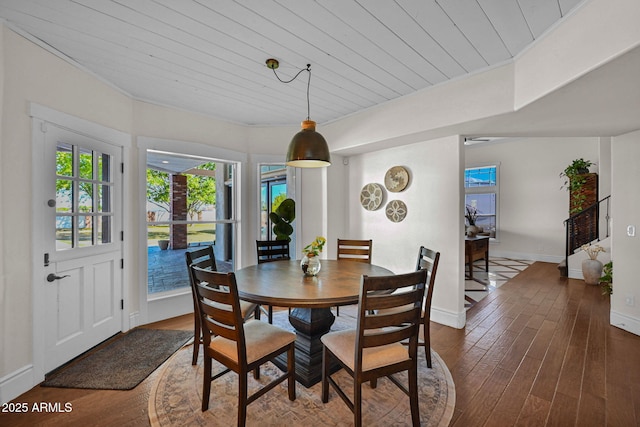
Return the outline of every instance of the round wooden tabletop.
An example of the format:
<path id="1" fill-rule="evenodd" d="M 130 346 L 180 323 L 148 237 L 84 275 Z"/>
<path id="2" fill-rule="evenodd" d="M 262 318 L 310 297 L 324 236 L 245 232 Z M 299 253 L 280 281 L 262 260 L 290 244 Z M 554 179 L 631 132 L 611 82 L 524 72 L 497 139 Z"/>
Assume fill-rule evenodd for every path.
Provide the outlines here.
<path id="1" fill-rule="evenodd" d="M 300 260 L 280 261 L 264 263 L 243 268 L 235 272 L 240 299 L 256 303 L 286 307 L 296 307 L 319 308 L 358 303 L 362 275 L 377 276 L 393 274 L 390 270 L 366 263 L 340 260 L 322 260 L 321 262 L 321 269 L 317 276 L 304 276 L 300 266 Z"/>

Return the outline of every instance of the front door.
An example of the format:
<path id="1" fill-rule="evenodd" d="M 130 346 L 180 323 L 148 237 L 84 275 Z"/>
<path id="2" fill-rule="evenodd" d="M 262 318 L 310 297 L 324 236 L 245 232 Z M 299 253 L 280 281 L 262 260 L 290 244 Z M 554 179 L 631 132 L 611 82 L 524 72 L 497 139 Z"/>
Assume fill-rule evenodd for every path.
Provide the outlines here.
<path id="1" fill-rule="evenodd" d="M 41 254 L 44 265 L 44 277 L 40 277 L 44 299 L 41 316 L 35 313 L 34 319 L 40 319 L 45 333 L 45 372 L 52 370 L 120 331 L 122 326 L 122 278 L 121 261 L 122 257 L 121 228 L 121 148 L 47 123 L 44 133 L 42 187 L 46 206 L 41 216 L 43 237 Z"/>

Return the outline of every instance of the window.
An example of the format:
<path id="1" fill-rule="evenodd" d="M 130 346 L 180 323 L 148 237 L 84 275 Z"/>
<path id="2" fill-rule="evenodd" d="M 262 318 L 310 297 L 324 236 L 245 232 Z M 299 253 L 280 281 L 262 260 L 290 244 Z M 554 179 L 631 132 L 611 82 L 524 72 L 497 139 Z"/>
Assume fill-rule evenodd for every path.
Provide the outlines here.
<path id="1" fill-rule="evenodd" d="M 478 167 L 466 168 L 464 177 L 465 193 L 465 206 L 475 210 L 477 213 L 476 225 L 480 227 L 492 237 L 495 238 L 497 233 L 498 223 L 499 173 L 499 165 L 488 165 Z"/>
<path id="2" fill-rule="evenodd" d="M 269 213 L 275 211 L 282 201 L 287 198 L 287 185 L 286 168 L 284 164 L 279 165 L 260 165 L 260 208 L 260 240 L 275 240 L 275 235 L 272 230 L 273 225 L 269 217 Z"/>
<path id="3" fill-rule="evenodd" d="M 106 244 L 112 242 L 112 201 L 111 197 L 113 185 L 112 174 L 112 156 L 107 154 L 64 142 L 58 142 L 56 156 L 56 250 L 64 250 Z"/>
<path id="4" fill-rule="evenodd" d="M 155 297 L 162 293 L 180 292 L 190 285 L 185 264 L 184 252 L 189 251 L 201 246 L 213 245 L 218 271 L 233 271 L 233 225 L 235 221 L 233 190 L 236 164 L 210 158 L 147 149 L 147 201 L 146 206 L 148 270 L 148 295 Z"/>

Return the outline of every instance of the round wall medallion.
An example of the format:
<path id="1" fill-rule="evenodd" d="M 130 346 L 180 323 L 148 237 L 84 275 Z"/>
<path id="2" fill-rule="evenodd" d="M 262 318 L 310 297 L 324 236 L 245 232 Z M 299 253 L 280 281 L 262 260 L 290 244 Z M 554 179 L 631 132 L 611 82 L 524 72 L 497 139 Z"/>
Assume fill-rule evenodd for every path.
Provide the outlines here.
<path id="1" fill-rule="evenodd" d="M 363 207 L 367 210 L 375 210 L 379 208 L 382 203 L 384 194 L 383 189 L 380 184 L 374 183 L 369 183 L 364 186 L 361 191 L 360 196 L 360 201 Z"/>
<path id="2" fill-rule="evenodd" d="M 385 209 L 387 218 L 391 221 L 396 223 L 400 222 L 406 218 L 407 212 L 407 208 L 404 202 L 397 200 L 392 200 L 387 204 Z"/>
<path id="3" fill-rule="evenodd" d="M 387 171 L 384 180 L 386 188 L 391 192 L 400 192 L 404 190 L 407 186 L 409 182 L 409 173 L 404 167 L 400 166 L 394 166 Z"/>

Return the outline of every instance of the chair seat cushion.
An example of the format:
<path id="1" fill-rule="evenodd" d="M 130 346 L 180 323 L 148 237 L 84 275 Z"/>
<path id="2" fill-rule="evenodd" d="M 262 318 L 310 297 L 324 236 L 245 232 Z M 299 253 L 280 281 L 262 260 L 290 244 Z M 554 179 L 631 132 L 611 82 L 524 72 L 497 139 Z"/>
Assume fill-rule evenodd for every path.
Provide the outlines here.
<path id="1" fill-rule="evenodd" d="M 249 364 L 295 341 L 296 337 L 293 333 L 259 320 L 248 320 L 244 325 L 244 331 L 247 350 L 247 363 Z M 238 363 L 237 344 L 233 341 L 220 336 L 216 336 L 210 343 L 210 348 L 215 351 Z"/>
<path id="2" fill-rule="evenodd" d="M 409 360 L 408 348 L 399 343 L 396 343 L 373 348 L 367 348 L 363 349 L 362 371 L 366 371 L 404 361 Z M 322 336 L 321 340 L 326 347 L 340 360 L 353 371 L 355 370 L 356 330 L 346 330 L 344 331 L 332 332 Z"/>
<path id="3" fill-rule="evenodd" d="M 257 304 L 246 301 L 240 300 L 240 307 L 243 319 L 248 320 L 254 312 L 257 306 Z"/>

